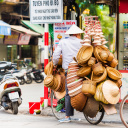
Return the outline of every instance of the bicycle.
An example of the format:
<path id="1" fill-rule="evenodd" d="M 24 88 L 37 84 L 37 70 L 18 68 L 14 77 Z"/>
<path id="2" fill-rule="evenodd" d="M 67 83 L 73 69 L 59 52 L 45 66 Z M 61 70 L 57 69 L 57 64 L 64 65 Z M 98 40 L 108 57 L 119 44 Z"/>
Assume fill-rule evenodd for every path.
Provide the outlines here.
<path id="1" fill-rule="evenodd" d="M 57 111 L 56 108 L 58 106 L 55 106 L 54 102 L 52 101 L 56 99 L 56 102 L 59 103 L 60 101 L 60 99 L 57 99 L 55 95 L 53 90 L 51 90 L 51 95 L 50 93 L 51 99 L 51 106 L 53 114 L 56 118 L 56 119 L 61 120 L 59 119 L 65 118 L 65 112 L 64 105 L 63 103 L 63 108 L 61 110 Z M 91 124 L 95 125 L 99 124 L 102 120 L 104 116 L 104 112 L 105 112 L 102 106 L 102 105 L 99 106 L 99 110 L 96 116 L 97 117 L 91 118 L 88 116 L 84 114 L 85 119 Z"/>
<path id="2" fill-rule="evenodd" d="M 128 128 L 128 118 L 127 111 L 124 110 L 128 110 L 128 93 L 123 99 L 121 102 L 120 107 L 120 116 L 121 120 L 126 127 Z"/>

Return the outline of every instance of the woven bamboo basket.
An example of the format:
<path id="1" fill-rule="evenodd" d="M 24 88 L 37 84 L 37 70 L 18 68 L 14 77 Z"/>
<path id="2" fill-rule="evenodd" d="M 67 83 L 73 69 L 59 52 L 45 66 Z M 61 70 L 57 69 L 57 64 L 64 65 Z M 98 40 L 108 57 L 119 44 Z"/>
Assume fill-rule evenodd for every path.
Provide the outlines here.
<path id="1" fill-rule="evenodd" d="M 83 112 L 85 115 L 91 117 L 89 118 L 94 118 L 97 114 L 97 113 L 99 110 L 99 102 L 97 101 L 92 97 L 93 98 L 88 98 L 87 102 L 83 110 Z"/>
<path id="2" fill-rule="evenodd" d="M 53 61 L 49 62 L 46 66 L 44 70 L 45 74 L 48 75 L 53 73 L 53 62 L 51 62 Z"/>
<path id="3" fill-rule="evenodd" d="M 90 66 L 90 67 L 94 65 L 96 63 L 96 59 L 93 57 L 91 57 L 88 62 L 88 66 Z"/>
<path id="4" fill-rule="evenodd" d="M 115 57 L 110 63 L 110 66 L 114 68 L 118 65 L 118 61 Z"/>
<path id="5" fill-rule="evenodd" d="M 53 86 L 54 82 L 54 78 L 53 75 L 48 75 L 44 80 L 44 86 L 49 87 Z"/>
<path id="6" fill-rule="evenodd" d="M 94 75 L 102 75 L 104 73 L 104 69 L 101 63 L 99 62 L 97 63 L 92 66 L 92 68 Z"/>
<path id="7" fill-rule="evenodd" d="M 114 55 L 109 51 L 107 61 L 112 61 L 114 59 Z"/>
<path id="8" fill-rule="evenodd" d="M 101 45 L 102 46 L 96 46 L 94 49 L 94 56 L 100 61 L 104 63 L 107 63 L 107 61 L 101 59 L 100 55 L 99 55 L 101 51 L 103 51 L 104 50 L 109 52 L 109 51 L 106 47 Z"/>
<path id="9" fill-rule="evenodd" d="M 82 46 L 78 52 L 76 58 L 79 65 L 87 63 L 87 61 L 91 58 L 93 51 L 93 47 L 91 46 Z"/>
<path id="10" fill-rule="evenodd" d="M 118 80 L 122 78 L 122 74 L 117 70 L 116 69 L 111 67 L 107 67 L 107 73 L 110 78 L 114 80 Z"/>
<path id="11" fill-rule="evenodd" d="M 77 76 L 82 77 L 84 77 L 90 74 L 91 72 L 91 67 L 87 66 L 88 67 L 81 67 L 77 72 Z"/>
<path id="12" fill-rule="evenodd" d="M 79 93 L 79 94 L 73 97 L 71 97 L 71 103 L 72 107 L 78 111 L 82 112 L 87 100 L 87 98 L 83 93 Z"/>
<path id="13" fill-rule="evenodd" d="M 103 50 L 103 52 L 102 50 L 99 54 L 100 56 L 103 61 L 107 60 L 108 56 L 108 51 Z"/>
<path id="14" fill-rule="evenodd" d="M 83 81 L 82 89 L 82 93 L 86 94 L 84 95 L 88 94 L 95 95 L 96 89 L 96 82 L 94 81 L 92 81 L 93 73 L 92 71 L 91 80 L 87 77 L 85 77 L 86 79 L 87 80 Z"/>
<path id="15" fill-rule="evenodd" d="M 107 71 L 104 67 L 104 72 L 101 76 L 93 75 L 93 76 L 92 80 L 96 82 L 97 83 L 99 83 L 105 80 L 107 76 Z"/>
<path id="16" fill-rule="evenodd" d="M 122 80 L 120 79 L 115 82 L 120 89 L 122 85 Z"/>

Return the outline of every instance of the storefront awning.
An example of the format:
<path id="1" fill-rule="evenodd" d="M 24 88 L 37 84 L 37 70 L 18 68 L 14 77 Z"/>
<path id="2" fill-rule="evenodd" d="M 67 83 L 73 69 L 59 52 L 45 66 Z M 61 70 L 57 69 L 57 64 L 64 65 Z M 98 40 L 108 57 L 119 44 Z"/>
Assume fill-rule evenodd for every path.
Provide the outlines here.
<path id="1" fill-rule="evenodd" d="M 10 25 L 6 23 L 1 20 L 0 21 L 0 35 L 11 35 L 11 29 Z"/>
<path id="2" fill-rule="evenodd" d="M 27 29 L 24 27 L 17 25 L 11 25 L 11 27 L 12 31 L 13 31 L 26 34 L 34 36 L 41 36 L 41 34 L 39 34 L 28 29 Z"/>
<path id="3" fill-rule="evenodd" d="M 42 35 L 44 35 L 44 27 L 41 26 L 37 24 L 31 24 L 30 21 L 26 20 L 21 20 L 22 24 L 36 32 Z"/>

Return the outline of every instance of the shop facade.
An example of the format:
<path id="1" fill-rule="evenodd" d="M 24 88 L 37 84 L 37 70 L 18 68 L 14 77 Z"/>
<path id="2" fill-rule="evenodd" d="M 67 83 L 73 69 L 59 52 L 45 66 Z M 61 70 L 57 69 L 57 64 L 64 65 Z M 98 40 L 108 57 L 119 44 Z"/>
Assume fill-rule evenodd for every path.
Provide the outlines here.
<path id="1" fill-rule="evenodd" d="M 9 61 L 13 62 L 14 63 L 20 63 L 18 62 L 22 63 L 24 61 L 28 63 L 30 66 L 33 63 L 37 65 L 39 64 L 37 60 L 38 60 L 38 36 L 39 38 L 40 34 L 36 33 L 25 28 L 21 26 L 17 26 L 11 25 L 11 36 L 5 36 L 4 39 L 3 43 L 6 47 L 7 51 L 7 56 L 6 60 Z"/>
<path id="2" fill-rule="evenodd" d="M 119 3 L 119 28 L 118 32 L 119 36 L 118 49 L 118 58 L 119 64 L 118 68 L 119 70 L 123 70 L 128 71 L 128 10 L 127 5 L 128 7 L 128 1 L 126 0 L 120 0 Z"/>

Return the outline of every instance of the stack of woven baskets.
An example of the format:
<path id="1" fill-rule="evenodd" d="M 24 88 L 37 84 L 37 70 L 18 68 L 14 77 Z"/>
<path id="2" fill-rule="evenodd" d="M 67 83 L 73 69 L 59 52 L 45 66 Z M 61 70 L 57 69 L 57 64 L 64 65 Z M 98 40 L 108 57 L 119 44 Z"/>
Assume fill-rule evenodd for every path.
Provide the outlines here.
<path id="1" fill-rule="evenodd" d="M 119 71 L 115 69 L 118 64 L 118 61 L 105 45 L 103 45 L 107 42 L 102 38 L 101 40 L 105 43 L 101 43 L 101 41 L 95 41 L 95 38 L 94 40 L 95 46 L 92 41 L 92 45 L 84 40 L 82 42 L 82 46 L 79 50 L 75 59 L 73 59 L 77 62 L 72 61 L 69 65 L 69 67 L 67 79 L 68 82 L 71 78 L 72 79 L 71 83 L 68 83 L 68 87 L 69 91 L 69 94 L 71 98 L 71 104 L 75 109 L 79 111 L 83 111 L 84 113 L 92 118 L 95 117 L 99 109 L 99 101 L 105 104 L 116 104 L 119 100 L 120 95 L 119 90 L 122 85 L 122 80 L 121 82 L 122 75 Z M 96 39 L 100 39 L 100 37 L 96 37 Z M 81 81 L 82 83 L 82 88 L 81 85 Z M 72 85 L 72 87 L 69 86 L 70 85 Z M 98 33 L 97 36 L 99 35 Z M 79 92 L 78 90 L 79 87 Z M 81 97 L 79 96 L 82 95 Z M 88 112 L 89 109 L 89 114 Z"/>
<path id="2" fill-rule="evenodd" d="M 99 102 L 101 102 L 105 104 L 115 104 L 119 101 L 120 95 L 119 90 L 122 85 L 122 80 L 121 82 L 122 75 L 119 71 L 115 69 L 118 64 L 118 61 L 105 45 L 107 42 L 102 34 L 101 30 L 96 29 L 93 33 L 93 35 L 91 34 L 86 33 L 85 38 L 82 42 L 82 46 L 79 50 L 76 57 L 69 65 L 68 69 L 67 78 L 67 85 L 71 99 L 71 103 L 72 107 L 79 111 L 83 111 L 84 113 L 85 114 L 92 118 L 95 117 L 99 109 Z M 65 88 L 65 79 L 64 75 L 60 74 L 53 75 L 53 63 L 51 62 L 46 66 L 45 70 L 45 74 L 47 74 L 47 76 L 44 81 L 44 86 L 49 87 L 57 92 L 64 92 Z M 95 35 L 94 36 L 94 32 L 98 32 L 99 31 L 100 32 Z M 89 44 L 89 40 L 92 41 Z M 88 39 L 87 41 L 88 37 L 91 37 Z M 61 65 L 60 63 L 57 65 Z M 62 60 L 62 56 L 61 59 L 59 60 Z"/>
<path id="3" fill-rule="evenodd" d="M 63 98 L 63 96 L 65 93 L 65 73 L 60 71 L 57 71 L 53 72 L 53 62 L 51 62 L 53 61 L 49 62 L 46 66 L 44 71 L 47 76 L 46 77 L 44 80 L 44 86 L 48 87 L 49 88 L 50 88 L 56 92 L 56 96 L 57 94 L 60 99 Z M 61 96 L 62 94 L 62 97 Z"/>

